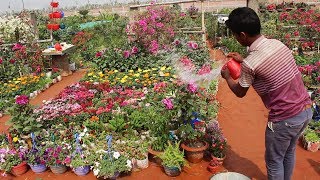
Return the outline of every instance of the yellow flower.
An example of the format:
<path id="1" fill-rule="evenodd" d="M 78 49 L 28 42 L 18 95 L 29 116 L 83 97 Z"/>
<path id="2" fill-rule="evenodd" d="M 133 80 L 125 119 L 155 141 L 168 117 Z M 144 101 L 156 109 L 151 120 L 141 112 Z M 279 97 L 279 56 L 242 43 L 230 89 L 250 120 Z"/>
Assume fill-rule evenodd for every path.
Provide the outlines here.
<path id="1" fill-rule="evenodd" d="M 93 75 L 92 71 L 91 73 L 88 73 L 88 76 L 92 76 Z"/>
<path id="2" fill-rule="evenodd" d="M 167 67 L 167 70 L 171 70 L 173 68 L 171 67 Z"/>
<path id="3" fill-rule="evenodd" d="M 177 76 L 176 75 L 172 75 L 173 78 L 177 78 Z"/>
<path id="4" fill-rule="evenodd" d="M 120 72 L 118 70 L 114 70 L 115 73 Z"/>
<path id="5" fill-rule="evenodd" d="M 165 73 L 164 75 L 165 77 L 169 77 L 170 75 L 170 73 Z"/>
<path id="6" fill-rule="evenodd" d="M 121 79 L 120 81 L 121 83 L 125 83 L 126 81 L 126 79 Z"/>
<path id="7" fill-rule="evenodd" d="M 162 71 L 163 71 L 167 68 L 164 66 L 159 69 Z"/>
<path id="8" fill-rule="evenodd" d="M 132 70 L 127 71 L 131 73 L 135 71 Z"/>
<path id="9" fill-rule="evenodd" d="M 156 68 L 152 68 L 153 71 L 154 69 L 154 71 L 158 69 Z"/>
<path id="10" fill-rule="evenodd" d="M 146 73 L 146 75 L 145 73 L 143 77 L 145 78 L 149 78 L 149 74 Z"/>
<path id="11" fill-rule="evenodd" d="M 138 72 L 141 72 L 142 71 L 139 67 L 138 70 Z"/>
<path id="12" fill-rule="evenodd" d="M 139 77 L 141 75 L 138 73 L 133 75 L 136 77 Z"/>
<path id="13" fill-rule="evenodd" d="M 126 74 L 123 78 L 123 79 L 127 79 L 128 77 Z"/>
<path id="14" fill-rule="evenodd" d="M 13 142 L 17 142 L 19 140 L 18 137 L 14 137 L 13 140 Z"/>

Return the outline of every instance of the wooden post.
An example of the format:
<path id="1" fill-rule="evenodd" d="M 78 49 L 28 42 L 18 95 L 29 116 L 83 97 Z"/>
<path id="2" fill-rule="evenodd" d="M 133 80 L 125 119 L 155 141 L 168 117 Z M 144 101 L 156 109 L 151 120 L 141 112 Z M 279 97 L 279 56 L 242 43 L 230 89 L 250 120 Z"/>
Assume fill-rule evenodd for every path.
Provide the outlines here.
<path id="1" fill-rule="evenodd" d="M 201 0 L 201 4 L 202 16 L 202 32 L 203 30 L 202 38 L 205 45 L 206 42 L 206 36 L 205 21 L 204 14 L 203 1 L 205 0 Z"/>

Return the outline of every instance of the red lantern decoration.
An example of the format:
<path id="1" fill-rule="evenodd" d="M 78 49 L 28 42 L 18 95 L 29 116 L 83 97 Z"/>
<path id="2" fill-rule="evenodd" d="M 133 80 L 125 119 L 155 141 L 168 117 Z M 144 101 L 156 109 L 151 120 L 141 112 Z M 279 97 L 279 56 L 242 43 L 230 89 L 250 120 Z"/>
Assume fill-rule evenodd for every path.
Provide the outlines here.
<path id="1" fill-rule="evenodd" d="M 50 19 L 59 18 L 61 18 L 61 13 L 59 12 L 52 12 L 54 13 L 50 13 L 49 16 Z"/>
<path id="2" fill-rule="evenodd" d="M 59 3 L 57 2 L 51 2 L 50 5 L 54 8 L 58 7 Z"/>
<path id="3" fill-rule="evenodd" d="M 60 29 L 60 25 L 58 24 L 48 24 L 47 27 L 47 29 L 56 31 L 56 30 Z"/>

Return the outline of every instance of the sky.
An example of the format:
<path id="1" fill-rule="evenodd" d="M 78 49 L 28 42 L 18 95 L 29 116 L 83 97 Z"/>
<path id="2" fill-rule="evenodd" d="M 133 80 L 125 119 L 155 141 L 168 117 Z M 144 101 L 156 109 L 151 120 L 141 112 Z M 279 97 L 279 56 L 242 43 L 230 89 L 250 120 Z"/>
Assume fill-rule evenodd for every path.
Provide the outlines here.
<path id="1" fill-rule="evenodd" d="M 53 0 L 0 0 L 0 13 L 6 12 L 17 11 L 21 11 L 23 8 L 23 3 L 25 8 L 26 9 L 41 9 L 50 7 L 50 2 Z M 131 2 L 134 0 L 54 0 L 57 1 L 61 6 L 62 7 L 74 7 L 72 6 L 80 7 L 89 4 L 104 4 L 117 2 L 121 3 L 122 2 Z"/>

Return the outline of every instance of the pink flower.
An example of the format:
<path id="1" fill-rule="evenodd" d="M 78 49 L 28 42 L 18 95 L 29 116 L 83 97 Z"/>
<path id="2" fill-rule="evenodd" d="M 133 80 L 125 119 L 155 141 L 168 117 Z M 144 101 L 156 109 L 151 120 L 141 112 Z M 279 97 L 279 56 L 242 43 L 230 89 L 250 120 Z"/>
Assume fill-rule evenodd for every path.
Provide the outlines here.
<path id="1" fill-rule="evenodd" d="M 159 28 L 165 27 L 164 26 L 164 24 L 160 22 L 155 24 L 157 25 L 156 26 Z"/>
<path id="2" fill-rule="evenodd" d="M 21 44 L 17 43 L 13 45 L 15 46 L 12 47 L 12 51 L 19 50 L 23 47 Z"/>
<path id="3" fill-rule="evenodd" d="M 317 79 L 318 82 L 320 82 L 320 76 L 318 76 Z"/>
<path id="4" fill-rule="evenodd" d="M 138 22 L 140 26 L 147 26 L 147 24 L 145 19 L 141 20 L 138 21 L 140 22 Z"/>
<path id="5" fill-rule="evenodd" d="M 192 82 L 187 85 L 187 90 L 190 92 L 195 93 L 197 90 L 197 85 L 194 83 Z"/>
<path id="6" fill-rule="evenodd" d="M 186 13 L 180 13 L 180 17 L 185 17 L 186 15 Z"/>
<path id="7" fill-rule="evenodd" d="M 138 53 L 138 48 L 135 46 L 133 46 L 131 50 L 131 54 L 135 54 Z"/>
<path id="8" fill-rule="evenodd" d="M 320 68 L 320 61 L 319 61 L 314 64 L 319 68 Z"/>
<path id="9" fill-rule="evenodd" d="M 3 62 L 2 58 L 1 60 L 0 58 L 0 64 L 4 63 Z"/>
<path id="10" fill-rule="evenodd" d="M 166 98 L 162 100 L 162 103 L 167 107 L 165 108 L 169 110 L 173 109 L 173 103 L 171 99 L 170 98 Z"/>
<path id="11" fill-rule="evenodd" d="M 129 58 L 130 56 L 130 52 L 127 50 L 123 52 L 123 57 L 125 58 Z"/>
<path id="12" fill-rule="evenodd" d="M 20 95 L 16 97 L 15 102 L 16 104 L 21 105 L 27 105 L 29 101 L 29 97 L 25 95 Z"/>
<path id="13" fill-rule="evenodd" d="M 9 61 L 12 65 L 13 64 L 16 62 L 14 59 L 10 59 Z"/>
<path id="14" fill-rule="evenodd" d="M 204 64 L 201 68 L 200 70 L 199 68 L 198 74 L 201 75 L 207 74 L 211 72 L 211 65 L 209 64 Z"/>
<path id="15" fill-rule="evenodd" d="M 95 57 L 98 58 L 102 56 L 102 51 L 101 53 L 100 51 L 96 53 Z"/>
<path id="16" fill-rule="evenodd" d="M 181 44 L 182 43 L 178 40 L 175 40 L 174 43 L 176 46 Z"/>
<path id="17" fill-rule="evenodd" d="M 194 49 L 198 49 L 198 44 L 194 42 L 194 43 L 191 44 L 193 50 Z"/>
<path id="18" fill-rule="evenodd" d="M 154 35 L 155 33 L 156 32 L 154 28 L 149 28 L 148 31 L 149 34 Z"/>
<path id="19" fill-rule="evenodd" d="M 72 158 L 68 157 L 64 160 L 64 164 L 70 164 L 71 163 L 71 159 Z"/>
<path id="20" fill-rule="evenodd" d="M 190 69 L 194 67 L 194 65 L 192 61 L 187 57 L 185 56 L 186 57 L 182 57 L 180 60 L 180 61 L 185 67 L 190 68 Z"/>
<path id="21" fill-rule="evenodd" d="M 294 36 L 299 36 L 299 31 L 294 31 Z"/>
<path id="22" fill-rule="evenodd" d="M 155 40 L 153 40 L 153 42 L 152 40 L 149 48 L 149 51 L 154 54 L 156 54 L 158 52 L 159 46 L 158 42 Z"/>

